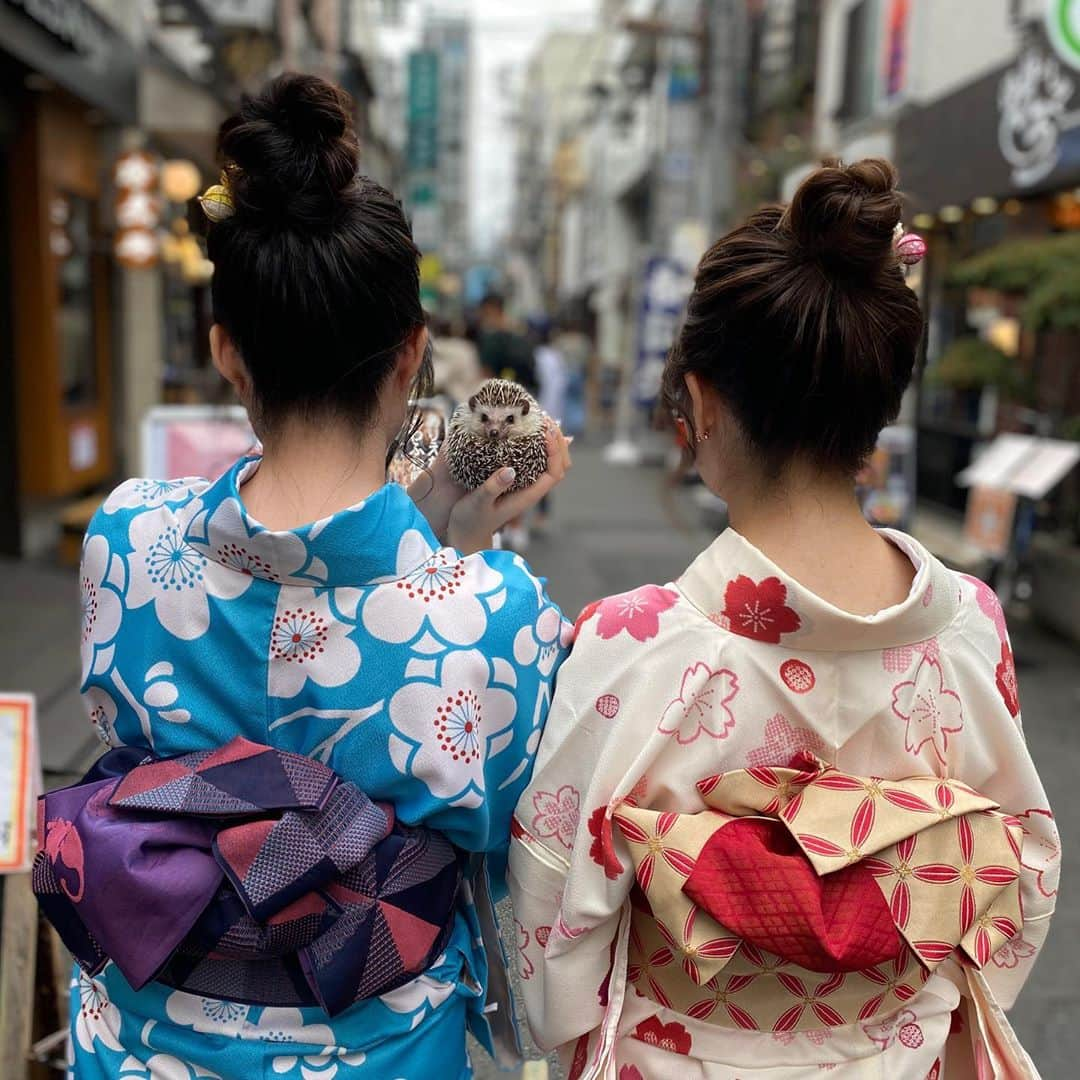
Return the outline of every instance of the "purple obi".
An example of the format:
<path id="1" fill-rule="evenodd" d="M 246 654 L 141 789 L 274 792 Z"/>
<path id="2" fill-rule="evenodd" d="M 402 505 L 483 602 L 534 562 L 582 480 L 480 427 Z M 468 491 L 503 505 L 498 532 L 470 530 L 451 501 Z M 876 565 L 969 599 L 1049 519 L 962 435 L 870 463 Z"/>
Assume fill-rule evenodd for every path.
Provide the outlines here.
<path id="1" fill-rule="evenodd" d="M 461 857 L 439 832 L 400 825 L 389 805 L 374 802 L 323 764 L 308 758 L 237 738 L 220 748 L 162 760 L 130 746 L 107 751 L 80 783 L 45 794 L 38 802 L 39 850 L 33 866 L 33 886 L 43 910 L 81 966 L 93 976 L 112 960 L 135 990 L 153 980 L 193 993 L 260 1005 L 318 1005 L 333 1016 L 358 1000 L 387 993 L 427 969 L 443 949 L 453 925 L 461 876 Z"/>

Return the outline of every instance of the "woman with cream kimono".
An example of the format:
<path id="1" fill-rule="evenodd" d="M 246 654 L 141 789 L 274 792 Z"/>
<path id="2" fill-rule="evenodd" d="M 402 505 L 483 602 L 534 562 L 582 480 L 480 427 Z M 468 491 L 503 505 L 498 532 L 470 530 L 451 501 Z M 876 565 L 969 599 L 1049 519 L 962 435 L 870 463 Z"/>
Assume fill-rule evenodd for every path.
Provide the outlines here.
<path id="1" fill-rule="evenodd" d="M 789 208 L 762 211 L 711 249 L 701 264 L 684 331 L 668 365 L 665 394 L 690 435 L 704 482 L 728 501 L 732 525 L 673 584 L 645 586 L 591 605 L 580 615 L 572 657 L 563 668 L 534 775 L 517 808 L 510 861 L 522 983 L 530 1025 L 540 1047 L 560 1049 L 572 1079 L 805 1078 L 824 1070 L 844 1078 L 1032 1077 L 1038 1075 L 1004 1017 L 1036 961 L 1055 905 L 1059 848 L 1052 815 L 1023 738 L 1013 658 L 1000 606 L 988 586 L 953 573 L 907 535 L 870 530 L 859 513 L 851 481 L 907 386 L 921 332 L 917 301 L 903 280 L 901 263 L 919 256 L 918 237 L 893 238 L 901 207 L 891 165 L 826 166 L 806 179 Z"/>

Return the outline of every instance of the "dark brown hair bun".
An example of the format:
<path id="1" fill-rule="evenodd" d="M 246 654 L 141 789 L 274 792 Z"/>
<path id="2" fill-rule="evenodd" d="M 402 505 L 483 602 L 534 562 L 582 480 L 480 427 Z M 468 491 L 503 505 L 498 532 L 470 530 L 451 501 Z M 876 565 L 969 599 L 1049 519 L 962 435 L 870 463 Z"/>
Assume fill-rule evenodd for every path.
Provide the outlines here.
<path id="1" fill-rule="evenodd" d="M 259 96 L 246 98 L 237 113 L 226 121 L 219 133 L 219 152 L 225 164 L 229 185 L 238 213 L 280 221 L 283 217 L 302 227 L 335 221 L 342 193 L 357 181 L 359 166 L 359 143 L 352 123 L 350 98 L 339 88 L 313 75 L 287 74 L 274 79 Z"/>
<path id="2" fill-rule="evenodd" d="M 924 325 L 917 298 L 906 283 L 892 241 L 902 206 L 893 167 L 884 160 L 865 160 L 845 167 L 831 160 L 805 178 L 789 207 L 765 207 L 716 243 L 700 261 L 682 332 L 664 371 L 664 395 L 667 405 L 694 430 L 684 378 L 694 372 L 713 387 L 729 408 L 758 462 L 775 477 L 791 459 L 800 458 L 827 470 L 853 474 L 872 451 L 881 428 L 896 417 L 912 372 Z"/>
<path id="3" fill-rule="evenodd" d="M 890 163 L 881 159 L 868 159 L 846 166 L 835 160 L 826 160 L 821 167 L 810 174 L 796 192 L 787 211 L 786 222 L 799 249 L 806 255 L 821 262 L 831 273 L 860 275 L 895 265 L 893 234 L 902 213 L 902 200 L 897 188 L 897 173 Z"/>

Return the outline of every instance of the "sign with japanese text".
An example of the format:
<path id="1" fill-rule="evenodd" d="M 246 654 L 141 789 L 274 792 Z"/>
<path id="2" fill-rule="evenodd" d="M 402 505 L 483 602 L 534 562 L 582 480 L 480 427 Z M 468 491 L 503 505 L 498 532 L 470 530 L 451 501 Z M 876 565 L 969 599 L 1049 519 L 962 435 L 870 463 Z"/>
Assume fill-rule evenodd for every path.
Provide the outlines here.
<path id="1" fill-rule="evenodd" d="M 642 407 L 652 407 L 659 397 L 662 375 L 668 354 L 674 342 L 680 321 L 693 286 L 693 278 L 681 265 L 669 259 L 656 257 L 647 264 L 642 285 L 639 311 L 637 356 L 633 387 L 635 401 Z"/>

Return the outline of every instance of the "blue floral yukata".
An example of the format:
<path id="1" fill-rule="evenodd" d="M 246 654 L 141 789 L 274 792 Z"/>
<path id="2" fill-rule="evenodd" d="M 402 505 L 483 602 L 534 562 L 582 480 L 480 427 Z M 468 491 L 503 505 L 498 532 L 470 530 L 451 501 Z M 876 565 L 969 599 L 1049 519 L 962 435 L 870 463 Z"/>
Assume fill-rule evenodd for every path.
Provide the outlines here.
<path id="1" fill-rule="evenodd" d="M 94 979 L 76 973 L 71 1012 L 74 1075 L 80 1080 L 108 1077 L 334 1080 L 464 1078 L 472 1075 L 465 1048 L 466 1025 L 500 1057 L 513 1047 L 512 1017 L 491 903 L 501 897 L 511 813 L 527 782 L 549 706 L 554 678 L 572 631 L 520 558 L 506 551 L 462 557 L 439 542 L 402 487 L 389 483 L 361 504 L 294 531 L 270 532 L 246 516 L 239 489 L 258 467 L 258 458 L 246 458 L 218 480 L 128 481 L 110 496 L 89 527 L 81 570 L 83 695 L 90 718 L 106 743 L 142 746 L 163 757 L 222 745 L 237 735 L 321 760 L 374 799 L 392 803 L 401 822 L 439 829 L 472 860 L 446 952 L 424 974 L 390 994 L 357 1003 L 332 1019 L 317 1008 L 260 1007 L 185 993 L 155 982 L 135 993 L 112 964 Z"/>

